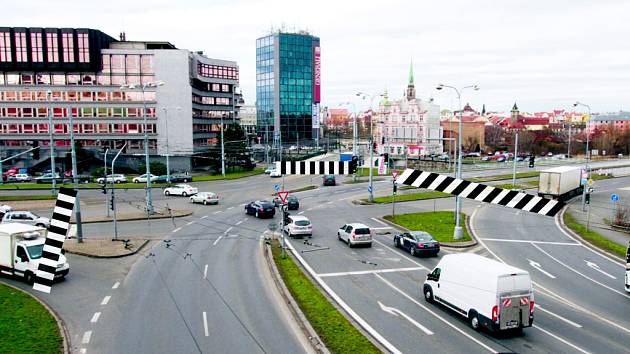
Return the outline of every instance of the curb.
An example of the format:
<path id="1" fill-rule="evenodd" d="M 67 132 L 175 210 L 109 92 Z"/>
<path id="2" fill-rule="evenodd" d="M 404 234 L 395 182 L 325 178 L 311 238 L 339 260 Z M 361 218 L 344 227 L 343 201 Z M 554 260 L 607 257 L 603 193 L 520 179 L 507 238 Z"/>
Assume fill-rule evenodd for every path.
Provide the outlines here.
<path id="1" fill-rule="evenodd" d="M 166 219 L 184 217 L 192 215 L 194 213 L 192 210 L 188 210 L 176 215 L 156 214 L 148 218 L 144 216 L 142 217 L 131 217 L 127 218 L 117 219 L 118 222 L 131 221 L 147 220 L 148 219 L 152 220 L 157 219 Z M 101 223 L 111 222 L 114 220 L 112 219 L 101 218 L 103 219 L 89 220 L 82 220 L 82 224 Z M 76 224 L 76 220 L 72 220 L 70 224 Z"/>
<path id="2" fill-rule="evenodd" d="M 476 246 L 478 242 L 475 236 L 470 232 L 471 228 L 469 222 L 470 217 L 467 215 L 465 215 L 465 225 L 468 230 L 470 235 L 472 239 L 471 241 L 459 242 L 439 242 L 440 246 L 443 247 L 458 249 L 462 249 L 471 247 Z M 377 219 L 391 226 L 396 229 L 404 231 L 411 231 L 404 227 L 394 223 L 381 217 Z"/>
<path id="3" fill-rule="evenodd" d="M 45 302 L 34 295 L 24 290 L 7 283 L 1 282 L 2 284 L 26 294 L 34 299 L 44 307 L 52 316 L 56 321 L 58 327 L 62 338 L 62 346 L 64 354 L 70 354 L 70 336 L 67 328 L 62 318 L 48 305 Z"/>
<path id="4" fill-rule="evenodd" d="M 141 245 L 134 251 L 130 253 L 119 255 L 104 256 L 85 253 L 83 252 L 79 252 L 66 250 L 67 253 L 73 254 L 77 255 L 91 258 L 104 259 L 108 259 L 121 258 L 137 254 L 140 251 L 152 240 L 145 240 L 142 245 Z"/>
<path id="5" fill-rule="evenodd" d="M 438 197 L 422 199 L 412 200 L 404 200 L 398 201 L 397 199 L 396 203 L 416 202 L 430 200 L 444 199 L 448 198 L 452 198 L 455 196 L 451 195 L 450 196 Z M 388 205 L 393 203 L 394 202 L 375 203 L 371 203 L 367 201 L 359 199 L 357 200 L 353 200 L 352 203 L 358 205 Z"/>
<path id="6" fill-rule="evenodd" d="M 271 245 L 265 241 L 265 243 L 263 251 L 266 262 L 272 276 L 273 281 L 285 302 L 298 325 L 308 340 L 312 347 L 317 353 L 330 354 L 330 352 L 304 315 L 284 283 L 271 254 Z"/>

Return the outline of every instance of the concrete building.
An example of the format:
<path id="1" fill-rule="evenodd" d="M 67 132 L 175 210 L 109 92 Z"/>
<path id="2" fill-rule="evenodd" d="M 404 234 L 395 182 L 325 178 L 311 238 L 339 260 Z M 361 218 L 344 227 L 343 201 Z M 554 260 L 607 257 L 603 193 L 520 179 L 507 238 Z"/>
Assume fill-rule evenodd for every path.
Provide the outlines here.
<path id="1" fill-rule="evenodd" d="M 611 125 L 615 128 L 621 130 L 630 129 L 630 112 L 622 111 L 618 111 L 620 112 L 601 114 L 593 115 L 590 124 L 592 129 L 607 125 Z"/>
<path id="2" fill-rule="evenodd" d="M 5 156 L 35 144 L 48 147 L 51 129 L 55 146 L 61 151 L 69 149 L 69 117 L 73 117 L 75 138 L 85 149 L 120 149 L 126 142 L 125 155 L 144 154 L 144 115 L 147 117 L 148 146 L 153 157 L 172 155 L 171 163 L 174 170 L 188 170 L 191 166 L 191 155 L 207 150 L 216 142 L 220 132 L 221 123 L 238 122 L 238 103 L 240 95 L 234 92 L 239 80 L 236 62 L 207 58 L 201 53 L 177 48 L 169 42 L 127 41 L 122 32 L 120 41 L 94 29 L 0 27 L 0 144 Z M 139 88 L 153 82 L 163 82 L 163 86 Z M 48 159 L 48 149 L 41 149 L 41 159 Z M 135 85 L 136 88 L 121 89 L 121 85 Z M 49 116 L 53 123 L 49 127 Z"/>
<path id="3" fill-rule="evenodd" d="M 241 126 L 248 136 L 248 140 L 256 137 L 257 129 L 257 120 L 256 105 L 244 105 L 239 109 L 240 123 Z"/>

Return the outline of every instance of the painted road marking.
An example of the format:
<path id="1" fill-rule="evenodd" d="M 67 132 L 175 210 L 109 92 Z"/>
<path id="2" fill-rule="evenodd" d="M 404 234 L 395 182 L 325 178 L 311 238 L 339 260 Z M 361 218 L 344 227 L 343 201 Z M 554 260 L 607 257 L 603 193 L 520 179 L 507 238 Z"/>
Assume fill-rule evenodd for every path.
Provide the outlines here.
<path id="1" fill-rule="evenodd" d="M 588 352 L 581 348 L 554 334 L 542 328 L 538 325 L 534 323 L 533 327 L 547 334 L 556 339 L 585 354 L 591 354 Z"/>
<path id="2" fill-rule="evenodd" d="M 93 317 L 92 317 L 90 322 L 92 323 L 96 323 L 98 320 L 101 314 L 101 312 L 98 312 L 94 313 Z"/>
<path id="3" fill-rule="evenodd" d="M 244 220 L 242 220 L 238 221 L 235 225 L 237 225 L 237 226 L 244 222 Z"/>
<path id="4" fill-rule="evenodd" d="M 382 310 L 391 314 L 397 317 L 401 316 L 407 320 L 426 334 L 429 335 L 433 335 L 434 333 L 427 328 L 410 317 L 401 311 L 395 308 L 386 306 L 384 305 L 379 301 L 377 301 L 379 305 Z"/>
<path id="5" fill-rule="evenodd" d="M 102 306 L 107 305 L 111 298 L 111 296 L 105 296 L 101 303 Z"/>
<path id="6" fill-rule="evenodd" d="M 376 218 L 372 217 L 371 219 L 382 225 L 386 226 L 390 226 L 388 224 Z"/>
<path id="7" fill-rule="evenodd" d="M 332 204 L 333 202 L 334 201 L 330 201 L 325 204 Z"/>
<path id="8" fill-rule="evenodd" d="M 538 304 L 536 304 L 536 310 L 539 310 L 549 314 L 573 326 L 577 328 L 581 328 L 584 327 L 572 321 L 565 318 L 550 311 L 543 308 Z"/>
<path id="9" fill-rule="evenodd" d="M 234 208 L 234 206 L 230 207 L 226 208 L 229 210 L 230 210 Z"/>
<path id="10" fill-rule="evenodd" d="M 389 246 L 380 241 L 373 239 L 373 242 L 375 242 L 379 244 L 385 248 L 385 249 L 390 251 L 398 256 L 401 256 L 401 253 L 393 249 L 389 248 Z M 410 258 L 406 255 L 403 254 L 406 260 L 407 260 L 415 264 L 419 267 L 425 270 L 429 271 L 429 268 L 426 267 L 421 264 L 415 260 Z"/>
<path id="11" fill-rule="evenodd" d="M 82 344 L 88 344 L 90 341 L 92 333 L 92 331 L 85 331 L 82 338 Z"/>
<path id="12" fill-rule="evenodd" d="M 380 269 L 376 270 L 354 271 L 342 272 L 322 273 L 317 276 L 324 277 L 332 277 L 339 276 L 356 275 L 375 274 L 382 273 L 401 272 L 421 270 L 427 270 L 423 267 L 408 267 L 406 268 L 398 268 Z"/>
<path id="13" fill-rule="evenodd" d="M 616 277 L 602 270 L 601 269 L 596 263 L 588 261 L 585 260 L 585 261 L 587 265 L 588 266 L 596 271 L 601 273 L 612 279 L 616 279 Z"/>
<path id="14" fill-rule="evenodd" d="M 214 241 L 213 246 L 216 246 L 217 243 L 218 245 L 218 243 L 223 237 L 223 235 L 220 236 Z"/>
<path id="15" fill-rule="evenodd" d="M 229 227 L 224 233 L 224 234 L 228 234 L 233 228 L 234 227 Z"/>
<path id="16" fill-rule="evenodd" d="M 217 214 L 222 212 L 222 210 L 220 210 L 215 212 L 212 214 Z"/>
<path id="17" fill-rule="evenodd" d="M 209 216 L 207 215 L 205 215 L 200 218 L 201 219 L 205 219 Z"/>
<path id="18" fill-rule="evenodd" d="M 208 265 L 207 263 L 204 268 L 203 277 L 203 279 L 207 279 L 207 275 Z"/>
<path id="19" fill-rule="evenodd" d="M 529 259 L 526 260 L 528 261 L 530 266 L 536 269 L 547 276 L 553 279 L 557 278 L 556 277 L 550 273 L 542 269 L 540 263 L 534 261 Z"/>
<path id="20" fill-rule="evenodd" d="M 300 215 L 301 215 L 306 211 L 302 211 L 297 214 Z"/>
<path id="21" fill-rule="evenodd" d="M 205 311 L 204 310 L 203 315 L 204 333 L 207 338 L 209 335 L 207 320 L 207 316 Z"/>
<path id="22" fill-rule="evenodd" d="M 307 211 L 310 211 L 314 208 L 308 208 Z"/>
<path id="23" fill-rule="evenodd" d="M 195 223 L 195 221 L 191 221 L 186 224 L 187 226 L 191 225 Z"/>
<path id="24" fill-rule="evenodd" d="M 181 227 L 179 227 L 175 229 L 171 232 L 174 233 L 175 233 L 181 230 Z"/>
<path id="25" fill-rule="evenodd" d="M 112 289 L 117 289 L 119 287 L 120 283 L 121 282 L 116 282 L 112 287 Z"/>
<path id="26" fill-rule="evenodd" d="M 574 246 L 582 246 L 581 244 L 572 242 L 563 242 L 541 241 L 519 240 L 506 239 L 486 238 L 480 238 L 485 241 L 500 242 L 522 243 L 541 244 L 559 245 Z"/>

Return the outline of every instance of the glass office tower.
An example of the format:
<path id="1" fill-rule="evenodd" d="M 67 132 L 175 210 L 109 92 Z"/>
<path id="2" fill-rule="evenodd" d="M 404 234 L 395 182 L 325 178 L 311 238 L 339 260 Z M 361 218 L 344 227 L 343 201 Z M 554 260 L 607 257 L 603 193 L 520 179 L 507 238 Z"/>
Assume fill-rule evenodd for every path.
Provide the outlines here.
<path id="1" fill-rule="evenodd" d="M 256 40 L 257 98 L 256 104 L 257 110 L 257 131 L 263 142 L 275 145 L 312 145 L 318 128 L 318 117 L 320 97 L 320 39 L 305 33 L 285 33 L 279 32 Z"/>

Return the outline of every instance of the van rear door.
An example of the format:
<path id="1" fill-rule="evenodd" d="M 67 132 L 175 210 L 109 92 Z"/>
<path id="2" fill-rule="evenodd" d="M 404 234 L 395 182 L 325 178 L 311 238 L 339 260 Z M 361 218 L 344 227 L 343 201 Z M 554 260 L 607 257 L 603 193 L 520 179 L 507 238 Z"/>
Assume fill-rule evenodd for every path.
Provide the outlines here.
<path id="1" fill-rule="evenodd" d="M 499 304 L 499 318 L 501 330 L 508 329 L 531 326 L 530 313 L 530 307 L 533 300 L 533 296 L 531 290 L 531 282 L 529 274 L 512 274 L 499 277 L 498 282 Z"/>

